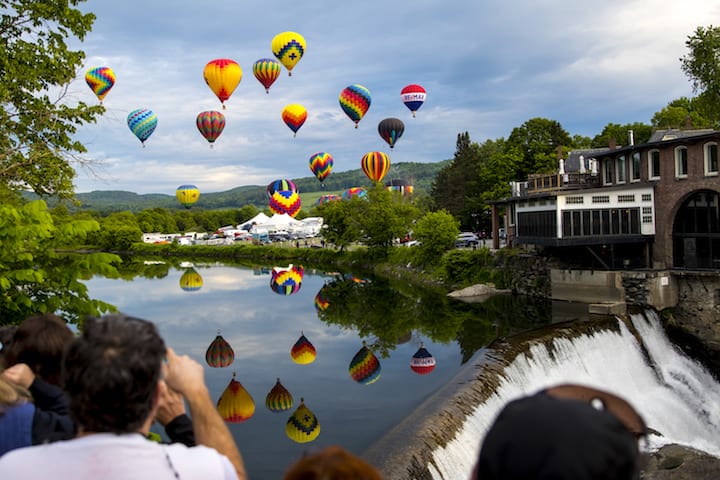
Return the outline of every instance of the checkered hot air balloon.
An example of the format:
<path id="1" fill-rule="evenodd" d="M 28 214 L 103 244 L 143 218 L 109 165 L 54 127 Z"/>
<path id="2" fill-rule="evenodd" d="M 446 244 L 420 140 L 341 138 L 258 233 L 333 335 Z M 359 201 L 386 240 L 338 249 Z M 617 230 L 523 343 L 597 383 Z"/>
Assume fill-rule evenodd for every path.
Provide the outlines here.
<path id="1" fill-rule="evenodd" d="M 184 291 L 192 292 L 200 290 L 203 284 L 203 280 L 200 274 L 193 268 L 188 268 L 181 276 L 179 282 L 180 287 Z"/>
<path id="2" fill-rule="evenodd" d="M 357 84 L 352 84 L 342 90 L 339 96 L 339 102 L 341 107 L 344 112 L 355 124 L 355 128 L 358 128 L 359 122 L 367 112 L 371 104 L 371 95 L 369 90 L 364 86 Z"/>
<path id="3" fill-rule="evenodd" d="M 114 71 L 109 67 L 102 66 L 104 67 L 96 67 L 91 69 L 86 72 L 85 77 L 86 82 L 101 103 L 110 90 L 115 85 L 116 77 Z"/>
<path id="4" fill-rule="evenodd" d="M 270 285 L 273 291 L 282 295 L 290 295 L 296 293 L 300 289 L 304 273 L 304 268 L 301 266 L 295 266 L 291 264 L 286 268 L 280 267 L 274 267 L 271 272 L 271 278 Z"/>
<path id="5" fill-rule="evenodd" d="M 413 356 L 410 362 L 410 366 L 413 371 L 421 375 L 425 375 L 428 374 L 434 370 L 436 366 L 436 362 L 433 356 L 425 349 L 423 344 L 421 344 L 419 349 Z"/>
<path id="6" fill-rule="evenodd" d="M 385 152 L 368 152 L 361 158 L 361 167 L 363 171 L 370 180 L 374 182 L 380 182 L 387 173 L 390 167 L 390 158 Z"/>
<path id="7" fill-rule="evenodd" d="M 292 440 L 297 443 L 307 443 L 316 439 L 320 433 L 320 425 L 318 420 L 314 413 L 305 406 L 303 397 L 301 400 L 301 404 L 287 421 L 286 428 L 286 435 Z"/>
<path id="8" fill-rule="evenodd" d="M 349 373 L 352 379 L 359 383 L 366 385 L 372 384 L 379 379 L 381 371 L 381 366 L 379 361 L 373 352 L 367 346 L 364 340 L 362 347 L 355 355 L 351 361 L 349 367 Z"/>
<path id="9" fill-rule="evenodd" d="M 230 345 L 222 336 L 219 329 L 216 338 L 211 343 L 206 351 L 206 355 L 205 356 L 207 364 L 211 367 L 218 368 L 226 367 L 232 364 L 234 360 L 234 351 Z"/>
<path id="10" fill-rule="evenodd" d="M 293 407 L 294 401 L 290 392 L 281 384 L 279 377 L 276 382 L 276 383 L 267 395 L 265 401 L 266 408 L 272 412 L 275 413 L 286 411 Z"/>
<path id="11" fill-rule="evenodd" d="M 316 357 L 316 350 L 314 346 L 304 335 L 301 331 L 301 335 L 291 349 L 290 355 L 293 361 L 298 364 L 309 364 L 315 361 Z"/>
<path id="12" fill-rule="evenodd" d="M 254 415 L 255 411 L 255 404 L 253 399 L 249 393 L 240 382 L 235 379 L 235 373 L 233 373 L 233 377 L 219 399 L 217 405 L 217 409 L 222 418 L 229 423 L 241 423 L 246 421 Z"/>

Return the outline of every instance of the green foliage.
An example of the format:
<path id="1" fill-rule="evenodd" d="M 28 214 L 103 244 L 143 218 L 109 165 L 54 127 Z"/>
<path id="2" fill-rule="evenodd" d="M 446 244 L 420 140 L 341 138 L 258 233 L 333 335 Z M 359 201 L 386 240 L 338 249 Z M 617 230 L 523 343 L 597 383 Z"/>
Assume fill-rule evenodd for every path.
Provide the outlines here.
<path id="1" fill-rule="evenodd" d="M 638 122 L 622 125 L 610 123 L 605 126 L 601 134 L 594 137 L 592 141 L 592 148 L 598 148 L 607 147 L 610 143 L 611 138 L 615 140 L 618 146 L 629 145 L 629 133 L 632 129 L 635 144 L 639 144 L 646 143 L 651 137 L 653 130 L 652 126 Z"/>
<path id="2" fill-rule="evenodd" d="M 361 237 L 361 225 L 360 220 L 357 214 L 361 209 L 360 203 L 366 200 L 355 197 L 349 200 L 328 202 L 318 207 L 318 214 L 323 217 L 323 226 L 322 235 L 325 241 L 336 246 L 342 251 L 352 243 L 359 241 Z"/>
<path id="3" fill-rule="evenodd" d="M 522 157 L 520 164 L 516 166 L 513 180 L 524 181 L 530 173 L 549 173 L 557 170 L 558 148 L 569 148 L 572 144 L 572 140 L 568 134 L 557 121 L 543 118 L 534 118 L 527 121 L 521 126 L 514 129 L 508 138 L 508 146 L 516 146 Z"/>
<path id="4" fill-rule="evenodd" d="M 720 122 L 720 27 L 698 27 L 692 36 L 689 36 L 686 45 L 690 52 L 680 58 L 682 70 L 690 80 L 695 93 L 699 94 L 706 116 L 713 121 L 713 125 L 717 127 Z"/>
<path id="5" fill-rule="evenodd" d="M 351 203 L 359 209 L 354 213 L 357 217 L 362 231 L 364 242 L 372 254 L 382 257 L 386 256 L 389 248 L 394 244 L 395 240 L 406 235 L 411 229 L 413 223 L 418 217 L 419 211 L 398 192 L 391 192 L 378 183 L 374 188 L 369 190 L 365 201 Z"/>
<path id="6" fill-rule="evenodd" d="M 680 129 L 685 127 L 689 118 L 691 126 L 696 128 L 713 127 L 713 121 L 711 118 L 712 112 L 708 110 L 703 95 L 692 98 L 682 97 L 669 102 L 667 106 L 654 114 L 652 118 L 652 126 L 665 129 L 670 128 Z"/>
<path id="7" fill-rule="evenodd" d="M 456 286 L 461 287 L 482 283 L 493 283 L 499 288 L 506 288 L 505 281 L 505 277 L 501 269 L 496 268 L 496 263 L 488 248 L 479 248 L 474 250 L 466 249 L 455 249 L 448 252 L 442 257 L 441 267 L 444 272 L 444 277 L 448 279 L 452 279 Z"/>
<path id="8" fill-rule="evenodd" d="M 444 253 L 454 247 L 454 243 L 459 232 L 459 222 L 450 214 L 444 210 L 434 212 L 430 212 L 418 220 L 413 228 L 413 237 L 421 243 L 418 247 L 422 261 L 426 264 L 434 264 L 441 258 Z"/>

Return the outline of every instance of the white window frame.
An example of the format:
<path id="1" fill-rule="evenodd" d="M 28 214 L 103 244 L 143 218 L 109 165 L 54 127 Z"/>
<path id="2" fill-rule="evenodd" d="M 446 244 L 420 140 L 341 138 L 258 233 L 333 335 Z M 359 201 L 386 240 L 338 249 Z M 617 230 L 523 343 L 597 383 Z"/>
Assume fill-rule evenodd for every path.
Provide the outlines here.
<path id="1" fill-rule="evenodd" d="M 616 167 L 615 171 L 616 175 L 616 184 L 622 184 L 626 183 L 626 173 L 627 157 L 624 155 L 619 155 L 616 160 Z"/>
<path id="2" fill-rule="evenodd" d="M 614 176 L 614 162 L 610 159 L 605 159 L 602 163 L 602 171 L 603 185 L 612 185 Z"/>
<path id="3" fill-rule="evenodd" d="M 703 145 L 704 159 L 704 172 L 705 176 L 718 176 L 720 167 L 719 147 L 717 142 L 709 142 Z M 712 167 L 711 162 L 712 158 L 711 157 L 712 147 L 714 147 L 715 157 L 715 163 L 714 170 L 710 168 Z"/>
<path id="4" fill-rule="evenodd" d="M 652 150 L 648 151 L 647 157 L 648 163 L 648 178 L 651 180 L 658 180 L 661 178 L 660 171 L 660 152 L 657 148 Z M 657 155 L 658 163 L 658 171 L 654 173 L 653 164 L 654 157 L 653 153 Z M 657 173 L 657 175 L 654 174 Z"/>
<path id="5" fill-rule="evenodd" d="M 640 152 L 633 152 L 630 159 L 630 182 L 639 182 L 641 179 L 641 156 Z"/>
<path id="6" fill-rule="evenodd" d="M 679 146 L 674 149 L 675 167 L 675 177 L 679 179 L 686 178 L 689 176 L 687 170 L 689 165 L 688 156 L 688 150 L 686 146 Z M 684 151 L 685 163 L 685 171 L 683 171 L 683 153 Z"/>

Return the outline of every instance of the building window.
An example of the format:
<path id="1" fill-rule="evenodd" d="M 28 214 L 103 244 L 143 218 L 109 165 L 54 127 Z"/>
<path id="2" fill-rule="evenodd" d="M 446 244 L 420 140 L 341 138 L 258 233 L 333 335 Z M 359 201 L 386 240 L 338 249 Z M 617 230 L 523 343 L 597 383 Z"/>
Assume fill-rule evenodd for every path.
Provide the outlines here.
<path id="1" fill-rule="evenodd" d="M 584 200 L 582 196 L 574 196 L 570 197 L 566 197 L 566 204 L 583 204 Z"/>
<path id="2" fill-rule="evenodd" d="M 682 146 L 675 149 L 675 168 L 676 178 L 687 178 L 688 174 L 688 158 L 687 147 Z"/>
<path id="3" fill-rule="evenodd" d="M 652 197 L 651 194 L 642 194 L 642 200 L 643 202 L 647 202 L 652 201 Z"/>
<path id="4" fill-rule="evenodd" d="M 609 195 L 604 195 L 600 196 L 592 196 L 592 202 L 593 204 L 604 203 L 609 203 L 610 199 Z"/>
<path id="5" fill-rule="evenodd" d="M 603 182 L 605 185 L 609 185 L 613 183 L 613 163 L 610 159 L 603 161 Z"/>
<path id="6" fill-rule="evenodd" d="M 704 145 L 704 156 L 705 176 L 718 176 L 718 144 L 713 142 Z"/>
<path id="7" fill-rule="evenodd" d="M 625 195 L 618 195 L 617 199 L 619 203 L 622 203 L 635 202 L 635 195 L 629 194 Z"/>
<path id="8" fill-rule="evenodd" d="M 617 177 L 617 183 L 625 183 L 626 179 L 626 158 L 623 154 L 617 158 L 617 171 L 616 169 Z"/>
<path id="9" fill-rule="evenodd" d="M 660 154 L 659 150 L 652 150 L 648 152 L 648 161 L 649 175 L 649 179 L 656 180 L 660 178 Z"/>
<path id="10" fill-rule="evenodd" d="M 630 177 L 631 175 L 631 182 L 636 182 L 640 180 L 641 176 L 641 157 L 639 152 L 632 153 L 632 158 L 630 166 L 631 168 Z"/>

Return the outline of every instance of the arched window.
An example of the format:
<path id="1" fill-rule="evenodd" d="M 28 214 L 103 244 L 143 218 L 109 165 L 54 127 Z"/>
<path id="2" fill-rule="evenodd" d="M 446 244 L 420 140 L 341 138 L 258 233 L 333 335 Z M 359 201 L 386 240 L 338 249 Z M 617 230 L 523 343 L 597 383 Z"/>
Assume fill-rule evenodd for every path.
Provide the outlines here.
<path id="1" fill-rule="evenodd" d="M 705 144 L 703 149 L 704 153 L 704 174 L 707 176 L 718 176 L 718 144 L 715 142 L 710 142 Z"/>
<path id="2" fill-rule="evenodd" d="M 680 146 L 675 149 L 675 174 L 676 178 L 687 178 L 688 174 L 688 154 L 687 147 L 683 146 Z"/>
<path id="3" fill-rule="evenodd" d="M 673 254 L 675 267 L 699 269 L 715 269 L 720 268 L 720 203 L 718 193 L 711 191 L 700 191 L 691 195 L 682 205 L 676 214 L 673 226 Z"/>
<path id="4" fill-rule="evenodd" d="M 655 149 L 648 152 L 648 158 L 649 180 L 659 180 L 661 175 L 660 170 L 660 154 L 659 150 Z"/>

